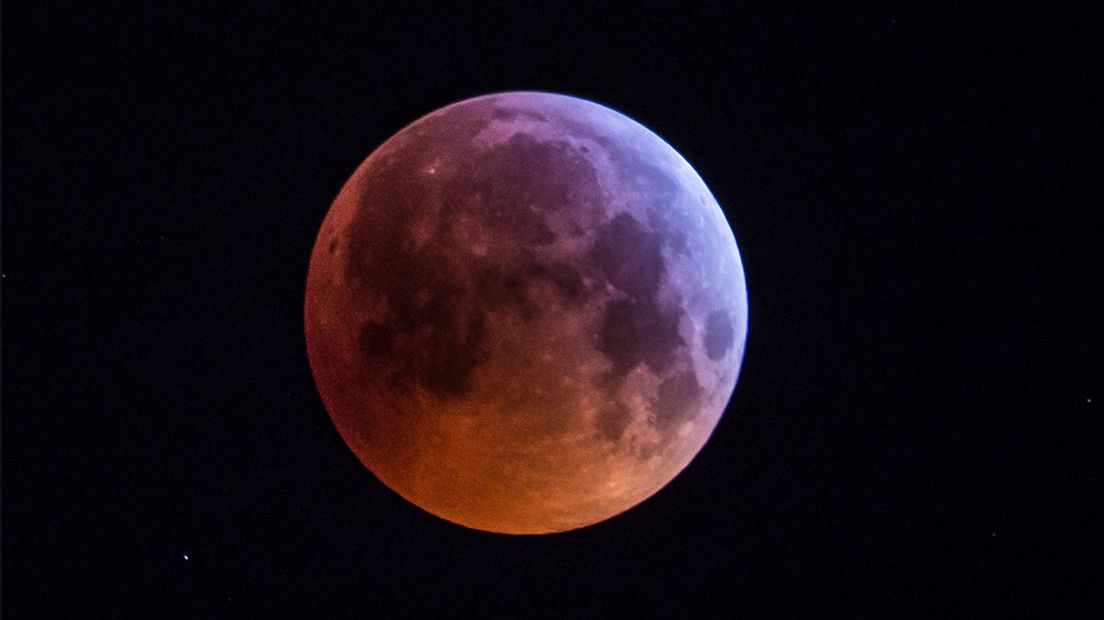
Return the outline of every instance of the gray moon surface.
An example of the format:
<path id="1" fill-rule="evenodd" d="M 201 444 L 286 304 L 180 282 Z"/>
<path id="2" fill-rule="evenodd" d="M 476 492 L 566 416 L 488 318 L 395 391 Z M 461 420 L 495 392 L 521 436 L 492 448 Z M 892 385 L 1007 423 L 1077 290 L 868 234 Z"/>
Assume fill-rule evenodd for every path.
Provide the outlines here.
<path id="1" fill-rule="evenodd" d="M 623 512 L 657 492 L 683 470 L 706 443 L 725 410 L 739 375 L 747 333 L 747 289 L 737 243 L 717 201 L 689 163 L 656 134 L 619 112 L 587 100 L 544 92 L 509 92 L 463 100 L 419 118 L 376 149 L 346 182 L 323 221 L 311 256 L 305 296 L 305 334 L 311 368 L 324 403 L 343 439 L 364 465 L 391 489 L 432 514 L 471 528 L 513 534 L 549 533 L 587 526 Z"/>

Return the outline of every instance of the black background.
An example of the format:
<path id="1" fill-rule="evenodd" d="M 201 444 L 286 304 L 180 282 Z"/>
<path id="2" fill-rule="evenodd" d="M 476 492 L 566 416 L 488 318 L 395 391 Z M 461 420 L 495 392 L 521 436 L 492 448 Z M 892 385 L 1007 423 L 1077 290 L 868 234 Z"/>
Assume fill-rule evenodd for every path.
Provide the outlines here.
<path id="1" fill-rule="evenodd" d="M 892 6 L 851 13 L 713 4 L 651 11 L 610 3 L 388 8 L 361 2 L 355 9 L 258 3 L 203 7 L 189 3 L 4 3 L 3 34 L 3 611 L 7 617 L 336 615 L 498 613 L 686 615 L 706 610 L 752 616 L 813 611 L 817 616 L 1042 615 L 1077 617 L 1102 612 L 1101 528 L 1104 347 L 1101 172 L 1100 15 L 1048 7 L 939 12 Z M 463 529 L 406 503 L 365 471 L 334 430 L 313 386 L 302 336 L 302 296 L 313 236 L 343 182 L 374 147 L 420 115 L 467 96 L 516 89 L 550 90 L 591 98 L 633 116 L 672 143 L 698 170 L 724 207 L 739 243 L 749 282 L 750 328 L 744 367 L 732 403 L 709 443 L 686 471 L 654 498 L 607 522 L 558 536 L 506 537 Z"/>

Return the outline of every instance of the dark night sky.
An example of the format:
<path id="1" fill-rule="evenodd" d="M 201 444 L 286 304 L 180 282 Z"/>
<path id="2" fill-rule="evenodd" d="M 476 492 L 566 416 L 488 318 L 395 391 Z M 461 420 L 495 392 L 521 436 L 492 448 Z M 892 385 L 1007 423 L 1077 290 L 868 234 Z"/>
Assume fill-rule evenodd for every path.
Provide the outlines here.
<path id="1" fill-rule="evenodd" d="M 991 616 L 1016 612 L 1073 617 L 1104 613 L 1100 556 L 1104 369 L 1100 78 L 1091 59 L 1103 56 L 1100 14 L 1035 10 L 939 13 L 889 7 L 857 13 L 711 7 L 642 13 L 593 2 L 586 8 L 553 2 L 496 10 L 278 8 L 275 2 L 202 9 L 192 3 L 111 3 L 5 2 L 3 28 L 3 610 L 6 616 L 217 617 L 233 615 L 487 613 L 686 615 L 704 608 L 745 616 L 798 613 L 925 617 L 937 612 Z M 740 246 L 749 282 L 750 328 L 744 368 L 729 410 L 700 456 L 666 490 L 626 514 L 584 530 L 546 537 L 504 537 L 455 527 L 404 502 L 362 467 L 334 430 L 313 385 L 302 336 L 302 297 L 308 260 L 318 226 L 345 179 L 374 147 L 416 117 L 460 98 L 514 88 L 548 90 L 588 97 L 631 115 L 670 141 L 698 170 L 725 209 Z"/>

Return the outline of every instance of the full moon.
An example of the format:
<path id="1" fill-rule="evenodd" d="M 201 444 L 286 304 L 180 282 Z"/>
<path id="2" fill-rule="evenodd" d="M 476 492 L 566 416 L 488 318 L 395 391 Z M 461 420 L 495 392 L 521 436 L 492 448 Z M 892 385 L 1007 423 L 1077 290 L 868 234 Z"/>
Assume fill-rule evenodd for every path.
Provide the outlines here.
<path id="1" fill-rule="evenodd" d="M 603 521 L 644 501 L 677 476 L 704 446 L 721 417 L 734 390 L 745 347 L 747 324 L 746 284 L 736 240 L 719 205 L 699 175 L 677 151 L 650 130 L 621 113 L 588 100 L 541 92 L 510 92 L 467 99 L 432 112 L 401 130 L 371 153 L 344 185 L 321 225 L 311 257 L 305 295 L 305 335 L 311 368 L 323 401 L 339 433 L 361 462 L 392 490 L 432 514 L 470 528 L 510 534 L 536 534 L 570 530 Z"/>

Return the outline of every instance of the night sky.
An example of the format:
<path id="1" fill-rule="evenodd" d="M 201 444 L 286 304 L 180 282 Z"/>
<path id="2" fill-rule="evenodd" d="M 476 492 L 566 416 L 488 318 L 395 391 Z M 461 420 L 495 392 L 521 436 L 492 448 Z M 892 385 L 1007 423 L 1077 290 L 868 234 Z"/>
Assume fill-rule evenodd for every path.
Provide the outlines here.
<path id="1" fill-rule="evenodd" d="M 728 2 L 647 13 L 602 3 L 461 8 L 277 8 L 283 3 L 124 3 L 6 2 L 3 17 L 2 609 L 6 617 L 423 616 L 427 614 L 690 615 L 699 609 L 745 617 L 798 614 L 911 617 L 1104 614 L 1101 523 L 1104 492 L 1104 246 L 1100 75 L 1090 68 L 1104 50 L 1099 11 L 1016 10 L 938 13 L 893 6 L 857 13 L 730 7 Z M 634 510 L 589 528 L 547 537 L 508 537 L 465 529 L 409 505 L 370 474 L 340 439 L 317 394 L 305 354 L 302 304 L 308 261 L 319 224 L 344 181 L 376 145 L 415 119 L 454 100 L 519 88 L 584 96 L 624 112 L 663 136 L 693 164 L 724 208 L 741 250 L 749 288 L 749 341 L 734 398 L 710 441 L 680 477 Z"/>

